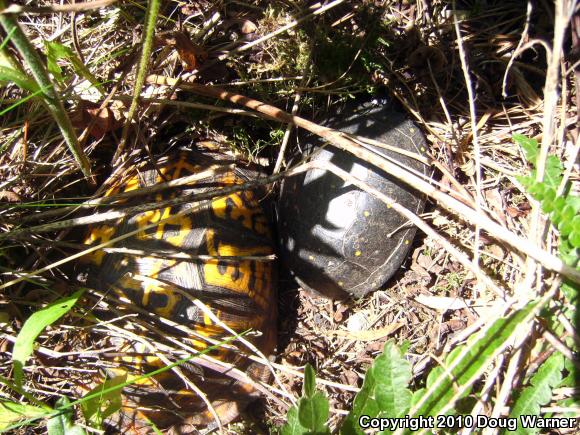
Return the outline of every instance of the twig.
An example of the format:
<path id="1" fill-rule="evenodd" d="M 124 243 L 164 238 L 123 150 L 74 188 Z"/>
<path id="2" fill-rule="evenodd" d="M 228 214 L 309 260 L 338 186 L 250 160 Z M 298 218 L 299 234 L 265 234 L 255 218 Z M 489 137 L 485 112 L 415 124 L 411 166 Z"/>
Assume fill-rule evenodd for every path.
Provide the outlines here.
<path id="1" fill-rule="evenodd" d="M 350 174 L 332 163 L 324 161 L 313 161 L 312 163 L 319 169 L 328 170 L 345 181 L 352 183 L 361 189 L 371 194 L 383 202 L 420 229 L 437 242 L 460 262 L 465 267 L 469 270 L 491 289 L 499 296 L 505 299 L 506 295 L 505 290 L 496 285 L 479 267 L 476 263 L 469 260 L 466 255 L 456 248 L 414 213 L 381 192 L 371 187 L 366 183 Z"/>
<path id="2" fill-rule="evenodd" d="M 475 157 L 475 177 L 476 181 L 475 194 L 475 213 L 481 213 L 482 205 L 481 164 L 481 150 L 479 144 L 478 132 L 475 103 L 475 98 L 469 72 L 469 68 L 458 21 L 456 14 L 454 14 L 454 24 L 459 52 L 460 59 L 468 96 L 469 107 L 472 136 L 473 150 Z M 477 266 L 479 263 L 479 250 L 480 230 L 479 225 L 475 224 L 475 234 L 473 248 L 473 261 Z M 453 9 L 455 10 L 455 1 L 453 1 Z"/>
<path id="3" fill-rule="evenodd" d="M 506 87 L 508 75 L 511 68 L 517 57 L 521 52 L 520 50 L 524 44 L 528 34 L 533 6 L 532 1 L 528 0 L 527 4 L 526 17 L 526 21 L 519 41 L 517 46 L 506 67 L 502 82 L 502 94 L 503 98 L 507 98 L 508 96 Z"/>
<path id="4" fill-rule="evenodd" d="M 406 169 L 387 161 L 346 138 L 343 134 L 335 130 L 321 126 L 298 116 L 294 116 L 280 109 L 257 100 L 221 89 L 192 83 L 180 84 L 180 87 L 205 96 L 227 100 L 250 108 L 275 118 L 284 123 L 292 123 L 322 137 L 339 148 L 351 153 L 357 157 L 369 162 L 398 179 L 424 193 L 437 201 L 439 205 L 473 224 L 480 226 L 496 238 L 511 246 L 520 252 L 529 255 L 549 269 L 562 274 L 576 282 L 580 282 L 580 272 L 565 264 L 556 256 L 544 250 L 528 240 L 517 235 L 457 200 L 435 188 L 429 183 L 410 173 Z M 156 75 L 152 75 L 147 78 L 148 83 L 166 85 L 174 82 L 174 79 Z"/>
<path id="5" fill-rule="evenodd" d="M 135 190 L 119 193 L 114 195 L 91 199 L 78 205 L 59 208 L 32 215 L 24 216 L 19 223 L 27 222 L 55 217 L 88 208 L 96 207 L 125 199 L 133 198 L 159 192 L 170 188 L 188 185 L 194 182 L 202 180 L 221 173 L 226 172 L 232 168 L 232 165 L 225 166 L 213 165 L 206 169 L 194 174 L 154 185 L 139 188 Z"/>
<path id="6" fill-rule="evenodd" d="M 62 13 L 87 11 L 106 7 L 116 2 L 118 0 L 93 0 L 80 3 L 70 4 L 61 4 L 55 3 L 48 6 L 25 6 L 14 4 L 9 5 L 6 7 L 0 4 L 1 9 L 0 14 L 21 14 L 25 13 L 35 15 L 45 14 Z"/>

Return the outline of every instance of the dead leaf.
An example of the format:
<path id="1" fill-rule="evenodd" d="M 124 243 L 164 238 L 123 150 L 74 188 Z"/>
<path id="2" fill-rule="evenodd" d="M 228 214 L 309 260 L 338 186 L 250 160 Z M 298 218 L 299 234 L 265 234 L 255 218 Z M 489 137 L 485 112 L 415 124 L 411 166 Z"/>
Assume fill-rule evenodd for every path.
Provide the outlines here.
<path id="1" fill-rule="evenodd" d="M 0 201 L 12 202 L 13 203 L 20 202 L 21 200 L 20 196 L 14 192 L 13 191 L 9 191 L 3 190 L 4 191 L 0 191 Z"/>
<path id="2" fill-rule="evenodd" d="M 344 316 L 349 307 L 347 305 L 341 304 L 339 303 L 337 306 L 333 316 L 334 321 L 338 323 L 342 322 L 344 320 Z"/>
<path id="3" fill-rule="evenodd" d="M 90 136 L 97 140 L 102 139 L 106 133 L 116 130 L 122 126 L 122 122 L 115 117 L 114 113 L 110 108 L 106 107 L 101 110 L 97 104 L 87 101 L 82 101 L 71 116 L 71 120 L 74 127 L 80 130 L 90 128 L 89 133 Z"/>
<path id="4" fill-rule="evenodd" d="M 387 337 L 392 334 L 403 326 L 403 323 L 392 323 L 385 327 L 375 329 L 371 330 L 361 331 L 352 331 L 354 332 L 340 330 L 332 331 L 327 331 L 327 333 L 335 336 L 358 341 L 374 341 L 382 339 Z"/>
<path id="5" fill-rule="evenodd" d="M 184 70 L 191 71 L 198 69 L 201 64 L 207 59 L 207 52 L 200 46 L 193 43 L 187 33 L 178 31 L 160 33 L 157 37 L 160 44 L 173 47 L 176 49 L 181 60 L 184 65 Z"/>
<path id="6" fill-rule="evenodd" d="M 502 260 L 505 258 L 505 250 L 500 245 L 492 243 L 493 244 L 489 244 L 486 248 L 486 251 L 497 259 Z"/>
<path id="7" fill-rule="evenodd" d="M 441 71 L 447 64 L 447 59 L 441 50 L 435 47 L 422 45 L 411 53 L 408 58 L 408 63 L 409 65 L 422 73 L 428 74 L 429 70 L 429 65 L 434 74 Z"/>
<path id="8" fill-rule="evenodd" d="M 491 209 L 496 215 L 505 226 L 507 222 L 506 220 L 506 216 L 504 212 L 503 200 L 498 188 L 493 188 L 491 189 L 484 190 L 484 194 L 485 198 Z"/>
<path id="9" fill-rule="evenodd" d="M 241 27 L 241 33 L 246 34 L 250 34 L 256 32 L 257 28 L 256 24 L 249 20 L 244 20 L 244 21 Z"/>
<path id="10" fill-rule="evenodd" d="M 461 298 L 455 298 L 439 296 L 419 295 L 413 299 L 419 303 L 433 309 L 440 311 L 454 310 L 458 310 L 463 309 L 470 306 L 472 302 Z"/>
<path id="11" fill-rule="evenodd" d="M 342 382 L 345 384 L 352 386 L 357 386 L 358 384 L 359 377 L 356 372 L 355 372 L 351 370 L 345 370 L 341 375 L 340 377 Z"/>

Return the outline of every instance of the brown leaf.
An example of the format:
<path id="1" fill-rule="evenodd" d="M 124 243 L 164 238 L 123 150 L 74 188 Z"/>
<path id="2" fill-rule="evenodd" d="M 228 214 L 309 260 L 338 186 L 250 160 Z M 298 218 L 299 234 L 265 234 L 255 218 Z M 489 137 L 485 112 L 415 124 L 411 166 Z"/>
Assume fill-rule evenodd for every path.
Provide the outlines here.
<path id="1" fill-rule="evenodd" d="M 411 53 L 408 58 L 408 64 L 412 67 L 424 74 L 429 72 L 429 65 L 435 74 L 441 71 L 447 64 L 447 59 L 441 50 L 435 47 L 422 45 Z"/>
<path id="2" fill-rule="evenodd" d="M 392 323 L 387 326 L 371 330 L 351 331 L 344 331 L 340 330 L 332 331 L 328 331 L 327 334 L 336 336 L 357 341 L 371 341 L 373 342 L 387 337 L 395 332 L 404 325 L 398 321 L 397 323 Z"/>
<path id="3" fill-rule="evenodd" d="M 341 375 L 340 377 L 342 382 L 345 384 L 352 386 L 357 386 L 359 377 L 356 372 L 355 372 L 351 370 L 345 370 Z"/>
<path id="4" fill-rule="evenodd" d="M 349 308 L 347 305 L 341 304 L 339 303 L 337 306 L 333 316 L 335 322 L 339 323 L 343 321 L 345 316 L 344 315 L 348 309 Z"/>
<path id="5" fill-rule="evenodd" d="M 243 24 L 241 26 L 241 33 L 245 34 L 249 34 L 253 33 L 257 30 L 257 26 L 252 21 L 248 20 L 244 20 Z"/>
<path id="6" fill-rule="evenodd" d="M 207 52 L 201 47 L 193 43 L 187 33 L 179 31 L 172 32 L 167 32 L 158 35 L 158 41 L 163 45 L 174 47 L 177 51 L 186 71 L 192 71 L 198 69 L 201 64 L 207 59 Z"/>
<path id="7" fill-rule="evenodd" d="M 491 188 L 493 189 L 488 189 L 484 191 L 485 197 L 491 209 L 496 215 L 501 222 L 506 226 L 506 217 L 504 211 L 502 196 L 497 188 Z"/>
<path id="8" fill-rule="evenodd" d="M 106 107 L 101 110 L 97 104 L 86 101 L 82 101 L 78 108 L 70 117 L 74 127 L 80 130 L 90 128 L 89 135 L 97 140 L 102 139 L 105 134 L 121 127 L 123 123 L 115 118 L 114 113 L 110 108 Z"/>
<path id="9" fill-rule="evenodd" d="M 13 203 L 20 202 L 21 200 L 20 196 L 14 192 L 12 191 L 11 191 L 4 190 L 0 191 L 0 201 L 13 202 Z"/>

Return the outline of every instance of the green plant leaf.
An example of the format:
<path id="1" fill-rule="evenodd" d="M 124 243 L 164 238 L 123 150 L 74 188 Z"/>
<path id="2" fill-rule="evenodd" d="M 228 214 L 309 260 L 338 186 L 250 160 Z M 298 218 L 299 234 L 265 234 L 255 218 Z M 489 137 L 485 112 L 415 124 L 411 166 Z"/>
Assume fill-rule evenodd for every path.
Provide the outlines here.
<path id="1" fill-rule="evenodd" d="M 0 401 L 0 432 L 24 420 L 48 417 L 52 412 L 52 410 L 47 410 L 39 407 L 7 401 Z"/>
<path id="2" fill-rule="evenodd" d="M 375 397 L 382 413 L 389 416 L 398 417 L 404 416 L 410 405 L 412 395 L 411 391 L 406 388 L 412 376 L 411 367 L 409 363 L 403 358 L 400 352 L 392 342 L 387 342 L 383 354 L 376 361 L 373 368 L 377 382 L 375 393 Z"/>
<path id="3" fill-rule="evenodd" d="M 16 84 L 20 88 L 29 91 L 29 92 L 38 93 L 40 88 L 34 80 L 26 74 L 24 72 L 4 66 L 0 66 L 0 84 L 12 83 Z"/>
<path id="4" fill-rule="evenodd" d="M 315 371 L 310 364 L 306 364 L 304 371 L 303 395 L 305 397 L 312 397 L 315 392 Z"/>
<path id="5" fill-rule="evenodd" d="M 101 85 L 97 79 L 70 48 L 60 43 L 53 41 L 45 41 L 45 46 L 47 54 L 47 68 L 59 83 L 64 83 L 64 78 L 62 75 L 62 69 L 58 64 L 58 60 L 66 60 L 70 62 L 76 74 L 86 79 L 102 93 Z"/>
<path id="6" fill-rule="evenodd" d="M 515 133 L 512 137 L 515 143 L 521 146 L 524 152 L 525 157 L 529 163 L 535 166 L 539 152 L 539 147 L 537 141 L 524 135 Z"/>
<path id="7" fill-rule="evenodd" d="M 573 247 L 576 248 L 580 248 L 580 231 L 575 229 L 574 229 L 572 233 L 570 235 L 569 240 Z"/>
<path id="8" fill-rule="evenodd" d="M 47 423 L 47 435 L 85 435 L 86 433 L 83 428 L 77 425 L 72 421 L 73 417 L 73 409 L 67 406 L 71 404 L 66 396 L 57 401 L 56 406 L 57 408 L 62 407 L 65 409 L 59 410 L 56 415 L 49 419 Z"/>
<path id="9" fill-rule="evenodd" d="M 549 155 L 546 160 L 545 170 L 544 175 L 543 181 L 547 187 L 556 190 L 559 186 L 562 180 L 562 174 L 563 168 L 562 164 L 560 160 L 557 156 L 553 155 Z"/>
<path id="10" fill-rule="evenodd" d="M 316 391 L 315 380 L 315 372 L 311 365 L 307 364 L 304 371 L 305 377 L 303 387 L 303 395 L 295 406 L 288 411 L 287 422 L 282 428 L 281 433 L 284 435 L 297 434 L 321 435 L 330 433 L 329 429 L 326 424 L 329 414 L 329 402 L 325 395 Z"/>
<path id="11" fill-rule="evenodd" d="M 286 424 L 282 427 L 281 434 L 284 435 L 306 435 L 309 431 L 304 427 L 300 424 L 298 416 L 298 409 L 296 406 L 292 406 L 288 412 L 287 416 L 287 420 Z"/>
<path id="12" fill-rule="evenodd" d="M 122 405 L 122 388 L 110 390 L 110 388 L 124 384 L 127 380 L 127 375 L 125 374 L 107 380 L 90 391 L 84 396 L 89 398 L 88 400 L 81 402 L 81 408 L 86 421 L 94 428 L 100 429 L 104 420 L 108 417 L 112 415 L 120 409 Z M 94 395 L 98 392 L 105 392 L 96 396 Z"/>
<path id="13" fill-rule="evenodd" d="M 407 387 L 412 375 L 410 365 L 393 342 L 388 341 L 385 345 L 383 352 L 374 362 L 365 375 L 363 386 L 355 398 L 352 409 L 342 425 L 340 433 L 344 435 L 349 434 L 364 434 L 359 424 L 359 418 L 363 415 L 374 417 L 381 415 L 395 418 L 403 416 L 407 413 L 413 395 Z"/>
<path id="14" fill-rule="evenodd" d="M 551 400 L 552 394 L 552 389 L 562 381 L 562 371 L 564 367 L 564 356 L 556 352 L 542 364 L 534 376 L 530 380 L 530 385 L 523 390 L 513 405 L 509 416 L 518 418 L 524 415 L 540 415 L 540 406 L 546 404 Z M 523 434 L 527 434 L 540 432 L 538 428 L 524 428 L 520 425 L 514 433 Z"/>
<path id="15" fill-rule="evenodd" d="M 308 429 L 312 432 L 319 433 L 323 433 L 330 432 L 326 426 L 326 422 L 329 415 L 329 403 L 327 398 L 320 392 L 316 392 L 311 397 L 307 398 L 305 397 L 300 399 L 298 407 L 298 415 L 300 424 Z"/>
<path id="16" fill-rule="evenodd" d="M 31 355 L 33 351 L 33 346 L 36 339 L 45 328 L 55 322 L 72 308 L 84 291 L 80 290 L 70 296 L 62 298 L 35 312 L 26 320 L 15 341 L 12 358 L 14 366 L 14 378 L 17 385 L 22 386 L 24 377 L 23 368 L 27 360 Z"/>

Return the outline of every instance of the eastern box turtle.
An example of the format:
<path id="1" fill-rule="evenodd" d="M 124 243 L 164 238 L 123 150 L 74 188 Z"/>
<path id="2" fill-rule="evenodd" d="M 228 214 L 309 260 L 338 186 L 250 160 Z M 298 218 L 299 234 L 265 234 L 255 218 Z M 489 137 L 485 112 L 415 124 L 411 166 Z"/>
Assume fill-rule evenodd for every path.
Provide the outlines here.
<path id="1" fill-rule="evenodd" d="M 318 169 L 284 180 L 278 205 L 278 226 L 281 240 L 282 256 L 285 264 L 303 288 L 331 298 L 360 297 L 380 287 L 397 271 L 408 254 L 415 231 L 400 215 L 373 196 L 347 183 L 332 173 Z M 421 155 L 425 152 L 425 140 L 417 127 L 384 98 L 376 97 L 371 101 L 350 101 L 323 125 L 351 134 L 365 137 Z M 416 213 L 422 213 L 425 201 L 422 195 L 380 170 L 348 153 L 328 145 L 324 147 L 320 139 L 310 136 L 304 141 L 305 154 L 312 153 L 310 159 L 331 162 Z M 378 146 L 364 145 L 376 152 L 420 173 L 427 174 L 429 168 L 414 158 Z"/>
<path id="2" fill-rule="evenodd" d="M 262 196 L 259 190 L 246 190 L 200 202 L 188 202 L 129 215 L 117 221 L 90 227 L 86 243 L 93 246 L 134 231 L 133 235 L 86 256 L 88 286 L 116 300 L 110 306 L 123 314 L 136 312 L 134 340 L 110 337 L 110 342 L 119 355 L 110 365 L 116 369 L 106 373 L 107 377 L 125 375 L 130 379 L 165 366 L 160 354 L 151 350 L 139 336 L 151 339 L 140 321 L 153 322 L 162 333 L 156 346 L 160 349 L 175 339 L 192 349 L 201 350 L 231 335 L 200 305 L 199 300 L 225 325 L 238 333 L 250 329 L 262 334 L 248 339 L 265 355 L 272 355 L 276 342 L 276 265 L 272 258 L 274 253 L 269 221 L 261 202 Z M 169 370 L 149 379 L 142 380 L 123 389 L 123 410 L 112 424 L 117 431 L 151 431 L 145 420 L 149 420 L 160 428 L 170 428 L 181 433 L 194 426 L 212 425 L 213 417 L 197 393 L 187 386 L 183 379 L 191 380 L 208 397 L 223 424 L 233 419 L 241 407 L 257 393 L 250 383 L 232 379 L 217 370 L 189 362 L 178 367 L 183 377 Z M 216 152 L 181 152 L 177 157 L 161 159 L 154 167 L 146 167 L 109 192 L 107 196 L 132 191 L 205 171 L 207 176 L 181 188 L 173 188 L 120 201 L 122 206 L 133 206 L 240 184 L 259 174 L 236 165 Z M 268 374 L 263 365 L 249 360 L 241 350 L 252 353 L 242 345 L 236 350 L 220 348 L 209 353 L 217 359 L 228 362 L 256 379 L 265 380 Z M 169 356 L 171 363 L 180 358 Z"/>

